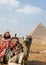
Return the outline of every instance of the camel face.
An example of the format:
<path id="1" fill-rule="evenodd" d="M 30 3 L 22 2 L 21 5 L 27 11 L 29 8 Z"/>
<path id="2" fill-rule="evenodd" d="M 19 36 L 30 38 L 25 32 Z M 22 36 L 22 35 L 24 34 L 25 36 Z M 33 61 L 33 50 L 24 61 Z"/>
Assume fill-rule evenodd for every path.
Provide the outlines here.
<path id="1" fill-rule="evenodd" d="M 32 40 L 32 38 L 28 37 L 27 36 L 26 40 L 29 44 Z"/>

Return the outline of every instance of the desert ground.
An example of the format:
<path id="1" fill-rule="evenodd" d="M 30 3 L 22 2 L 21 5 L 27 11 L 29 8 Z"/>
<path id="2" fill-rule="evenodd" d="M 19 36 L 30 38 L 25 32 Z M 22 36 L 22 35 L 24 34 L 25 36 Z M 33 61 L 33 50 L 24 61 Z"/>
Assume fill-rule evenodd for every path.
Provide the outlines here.
<path id="1" fill-rule="evenodd" d="M 29 55 L 27 64 L 30 65 L 46 65 L 46 44 L 32 44 L 30 48 L 31 49 L 31 53 Z"/>
<path id="2" fill-rule="evenodd" d="M 46 50 L 46 44 L 32 44 L 30 48 L 31 52 L 30 51 L 28 59 L 25 64 L 26 65 L 46 65 L 46 52 L 43 50 Z M 0 65 L 2 65 L 1 63 Z M 4 63 L 3 65 L 5 65 Z M 41 51 L 42 51 L 42 52 L 41 53 Z"/>

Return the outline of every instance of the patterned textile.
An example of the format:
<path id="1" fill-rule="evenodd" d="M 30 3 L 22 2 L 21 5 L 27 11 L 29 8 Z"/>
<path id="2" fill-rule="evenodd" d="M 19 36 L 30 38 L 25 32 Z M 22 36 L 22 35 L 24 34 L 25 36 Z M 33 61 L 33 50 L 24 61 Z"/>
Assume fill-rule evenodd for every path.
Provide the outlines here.
<path id="1" fill-rule="evenodd" d="M 13 53 L 16 54 L 20 53 L 23 49 L 22 45 L 18 42 L 15 44 L 11 42 L 11 39 L 6 39 L 2 38 L 2 41 L 0 45 L 0 57 L 3 57 L 5 55 L 9 58 L 10 58 L 14 55 L 12 55 Z M 21 50 L 21 51 L 20 52 L 20 50 Z"/>
<path id="2" fill-rule="evenodd" d="M 0 44 L 0 57 L 3 56 L 4 56 L 6 49 L 7 49 L 10 42 L 10 39 L 5 40 L 3 37 L 2 40 Z"/>
<path id="3" fill-rule="evenodd" d="M 21 46 L 22 47 L 19 43 L 18 43 L 14 45 L 11 47 L 12 43 L 11 43 L 10 47 L 9 45 L 5 53 L 6 58 L 9 59 L 16 55 L 17 55 L 21 52 L 20 49 L 22 50 Z"/>

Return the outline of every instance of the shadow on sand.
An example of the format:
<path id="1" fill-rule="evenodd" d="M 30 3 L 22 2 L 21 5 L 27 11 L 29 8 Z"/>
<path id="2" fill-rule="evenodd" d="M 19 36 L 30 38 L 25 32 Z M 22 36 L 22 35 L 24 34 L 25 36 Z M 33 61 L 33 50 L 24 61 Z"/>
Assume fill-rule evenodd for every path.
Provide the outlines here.
<path id="1" fill-rule="evenodd" d="M 35 60 L 31 61 L 26 61 L 25 65 L 46 65 L 46 62 L 42 62 Z M 1 65 L 9 65 L 7 64 L 0 64 Z"/>
<path id="2" fill-rule="evenodd" d="M 24 64 L 27 65 L 46 65 L 46 62 L 36 61 L 38 60 L 34 60 L 32 61 L 28 61 Z"/>

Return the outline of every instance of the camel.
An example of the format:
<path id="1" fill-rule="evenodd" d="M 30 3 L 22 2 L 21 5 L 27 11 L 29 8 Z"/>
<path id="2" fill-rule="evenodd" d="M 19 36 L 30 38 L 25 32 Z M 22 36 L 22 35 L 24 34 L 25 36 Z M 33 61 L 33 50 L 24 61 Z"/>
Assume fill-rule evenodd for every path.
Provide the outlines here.
<path id="1" fill-rule="evenodd" d="M 8 63 L 8 65 L 24 65 L 25 63 L 25 61 L 27 61 L 29 55 L 31 43 L 32 43 L 32 37 L 31 36 L 27 36 L 25 41 L 24 39 L 22 43 L 21 43 L 23 47 L 23 50 L 24 54 L 21 61 L 21 64 L 18 64 L 10 62 L 8 61 L 11 59 L 12 51 L 10 48 L 10 47 L 7 49 L 3 59 L 3 63 L 4 62 Z M 14 58 L 13 57 L 13 59 L 14 59 Z"/>
<path id="2" fill-rule="evenodd" d="M 32 37 L 31 36 L 29 37 L 30 36 L 26 37 L 26 40 L 23 40 L 22 44 L 23 48 L 24 52 L 23 50 L 24 54 L 25 55 L 21 54 L 23 57 L 21 57 L 22 61 L 21 59 L 21 64 L 18 64 L 17 62 L 17 64 L 13 62 L 10 60 L 12 62 L 8 62 L 8 65 L 24 65 L 28 58 L 30 50 L 30 46 L 32 42 Z M 11 59 L 14 60 L 16 58 L 14 57 Z"/>

